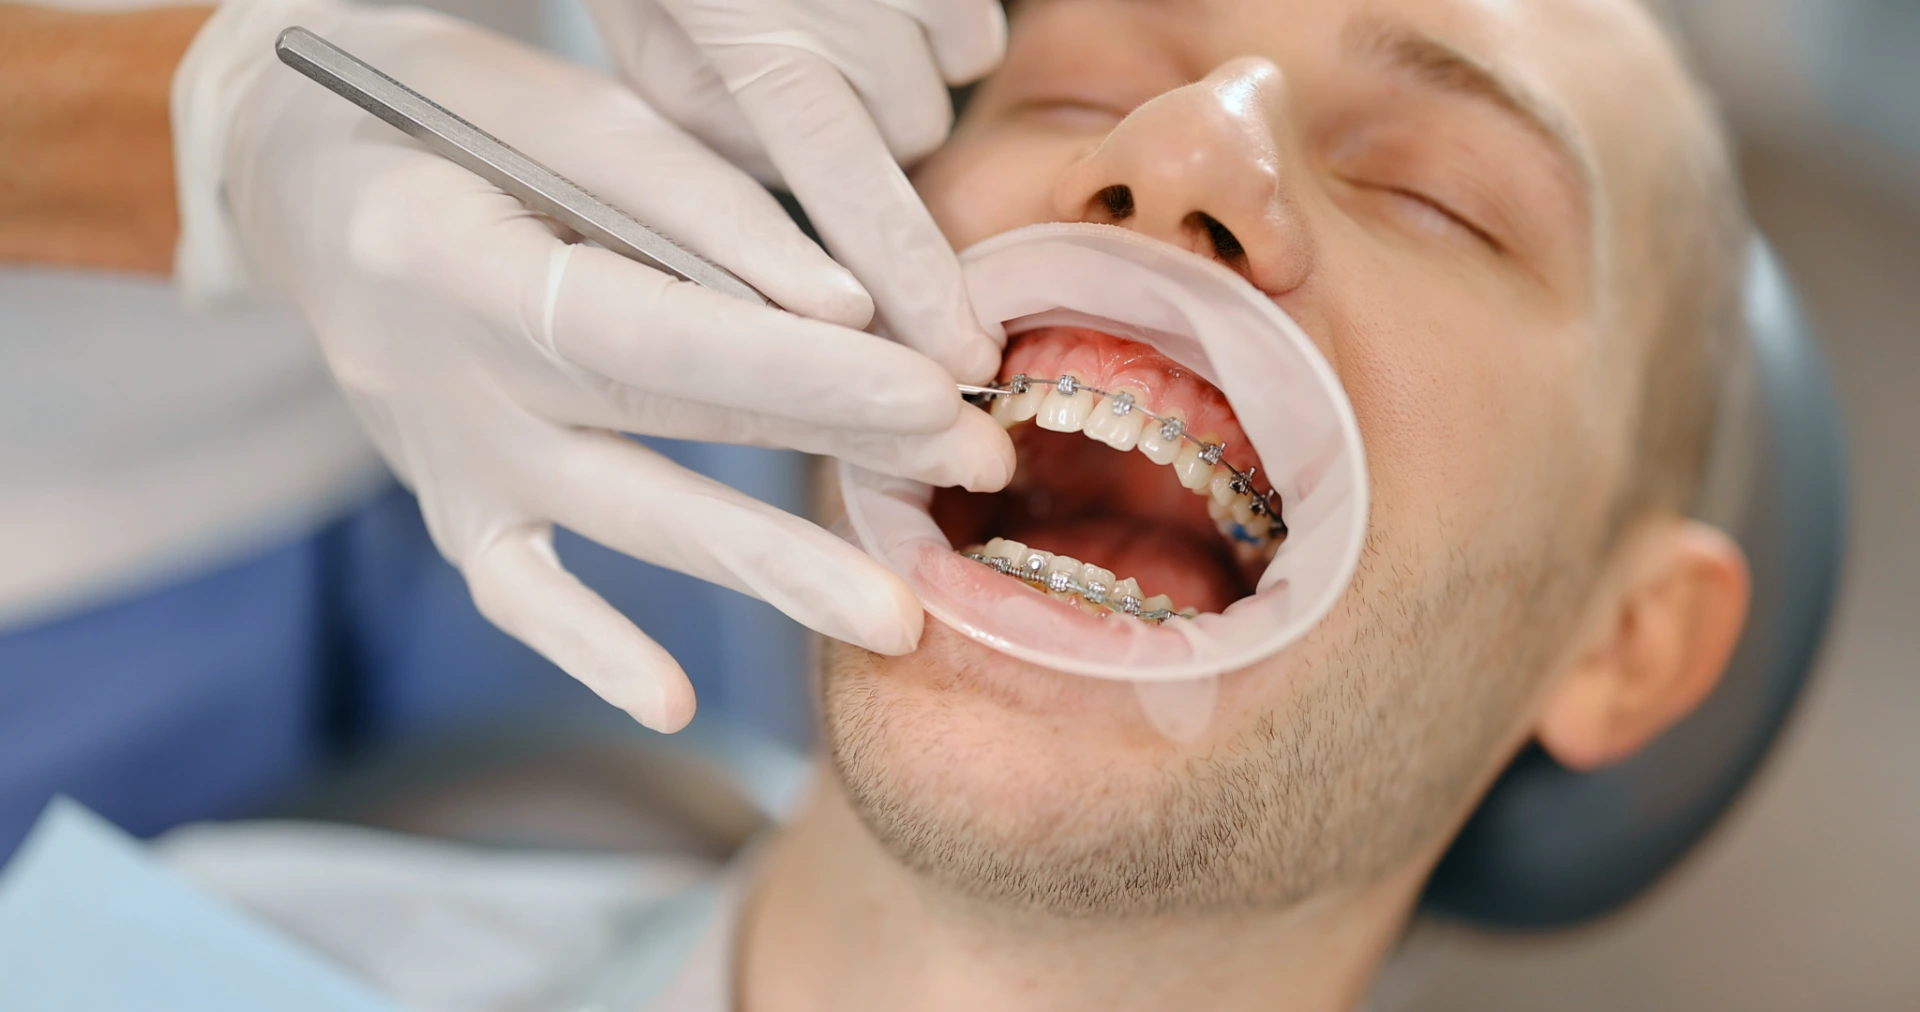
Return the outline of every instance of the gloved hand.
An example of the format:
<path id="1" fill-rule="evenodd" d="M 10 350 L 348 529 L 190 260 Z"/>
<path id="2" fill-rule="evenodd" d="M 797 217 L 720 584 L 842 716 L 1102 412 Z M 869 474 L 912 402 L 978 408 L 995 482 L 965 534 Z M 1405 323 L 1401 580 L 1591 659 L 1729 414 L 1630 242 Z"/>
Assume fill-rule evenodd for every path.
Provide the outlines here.
<path id="1" fill-rule="evenodd" d="M 871 306 L 856 283 L 798 231 L 764 189 L 665 121 L 621 84 L 439 14 L 357 7 L 326 0 L 235 0 L 218 11 L 195 42 L 175 81 L 175 130 L 183 199 L 182 284 L 204 297 L 259 281 L 292 297 L 313 327 L 332 369 L 387 460 L 419 497 L 435 545 L 461 570 L 483 614 L 652 728 L 674 730 L 693 715 L 692 689 L 672 657 L 561 567 L 550 542 L 554 522 L 627 554 L 765 599 L 814 630 L 885 653 L 907 652 L 918 640 L 922 611 L 909 590 L 875 561 L 823 530 L 674 465 L 615 431 L 796 448 L 939 484 L 996 489 L 1012 474 L 1012 448 L 993 421 L 959 401 L 949 373 L 916 352 L 863 331 Z M 307 26 L 643 220 L 721 262 L 800 316 L 745 304 L 591 247 L 572 245 L 516 201 L 276 61 L 271 43 L 286 25 Z"/>
<path id="2" fill-rule="evenodd" d="M 832 253 L 866 285 L 887 333 L 936 359 L 968 383 L 989 379 L 999 364 L 998 349 L 975 322 L 952 250 L 896 162 L 912 162 L 944 141 L 953 120 L 946 85 L 968 82 L 992 70 L 1003 55 L 1007 27 L 999 0 L 586 0 L 609 51 L 624 77 L 656 108 L 736 163 L 793 191 Z"/>

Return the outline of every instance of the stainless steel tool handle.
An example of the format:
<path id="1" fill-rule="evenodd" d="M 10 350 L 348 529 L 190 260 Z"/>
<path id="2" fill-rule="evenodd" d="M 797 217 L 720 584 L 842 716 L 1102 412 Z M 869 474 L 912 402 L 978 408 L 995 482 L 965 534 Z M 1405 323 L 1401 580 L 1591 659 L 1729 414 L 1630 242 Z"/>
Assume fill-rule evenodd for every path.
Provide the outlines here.
<path id="1" fill-rule="evenodd" d="M 280 34 L 275 49 L 281 61 L 524 202 L 531 209 L 546 215 L 612 251 L 676 277 L 762 306 L 772 302 L 736 275 L 653 230 L 564 177 L 306 29 L 292 26 Z"/>

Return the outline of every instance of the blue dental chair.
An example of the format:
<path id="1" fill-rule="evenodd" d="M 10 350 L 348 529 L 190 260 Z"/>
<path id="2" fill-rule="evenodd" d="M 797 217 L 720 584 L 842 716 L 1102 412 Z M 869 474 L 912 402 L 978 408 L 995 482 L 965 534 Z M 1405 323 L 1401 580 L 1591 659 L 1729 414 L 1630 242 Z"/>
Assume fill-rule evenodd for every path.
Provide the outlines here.
<path id="1" fill-rule="evenodd" d="M 1538 930 L 1579 923 L 1618 908 L 1650 888 L 1710 830 L 1755 775 L 1798 700 L 1827 628 L 1845 541 L 1846 481 L 1840 417 L 1821 358 L 1779 265 L 1764 246 L 1756 246 L 1747 278 L 1748 368 L 1733 384 L 1734 410 L 1719 432 L 1708 481 L 1722 480 L 1723 502 L 1702 504 L 1701 514 L 1736 536 L 1751 564 L 1754 594 L 1746 628 L 1720 685 L 1696 713 L 1623 764 L 1592 773 L 1571 773 L 1536 747 L 1517 758 L 1482 803 L 1430 879 L 1423 905 L 1427 913 L 1495 929 Z"/>

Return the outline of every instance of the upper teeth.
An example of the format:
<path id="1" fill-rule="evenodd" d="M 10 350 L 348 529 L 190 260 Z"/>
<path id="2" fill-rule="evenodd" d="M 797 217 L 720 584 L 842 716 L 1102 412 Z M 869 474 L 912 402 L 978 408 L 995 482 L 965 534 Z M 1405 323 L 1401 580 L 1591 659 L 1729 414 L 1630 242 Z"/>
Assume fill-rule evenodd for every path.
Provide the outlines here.
<path id="1" fill-rule="evenodd" d="M 1135 449 L 1143 432 L 1146 420 L 1143 415 L 1133 411 L 1133 395 L 1121 390 L 1111 398 L 1099 404 L 1081 427 L 1081 431 L 1090 438 L 1102 441 L 1114 449 L 1122 452 Z"/>
<path id="2" fill-rule="evenodd" d="M 1169 417 L 1159 424 L 1144 426 L 1136 448 L 1156 464 L 1165 465 L 1173 464 L 1185 444 L 1179 435 L 1183 425 L 1178 417 Z"/>
<path id="3" fill-rule="evenodd" d="M 1039 381 L 1020 374 L 1004 385 L 1007 392 L 994 397 L 990 413 L 1006 428 L 1031 419 L 1044 430 L 1081 433 L 1118 451 L 1137 450 L 1156 464 L 1171 467 L 1182 486 L 1211 499 L 1210 510 L 1218 527 L 1243 561 L 1261 561 L 1270 557 L 1287 532 L 1268 496 L 1255 494 L 1250 471 L 1241 472 L 1223 462 L 1224 448 L 1221 443 L 1200 441 L 1187 433 L 1185 420 L 1173 414 L 1157 416 L 1138 407 L 1145 394 L 1136 389 L 1098 390 L 1069 375 Z"/>
<path id="4" fill-rule="evenodd" d="M 1069 384 L 1073 377 L 1062 377 L 1061 382 L 1045 393 L 1040 404 L 1036 422 L 1041 428 L 1053 431 L 1068 432 L 1080 431 L 1092 413 L 1095 403 L 1095 393 Z"/>

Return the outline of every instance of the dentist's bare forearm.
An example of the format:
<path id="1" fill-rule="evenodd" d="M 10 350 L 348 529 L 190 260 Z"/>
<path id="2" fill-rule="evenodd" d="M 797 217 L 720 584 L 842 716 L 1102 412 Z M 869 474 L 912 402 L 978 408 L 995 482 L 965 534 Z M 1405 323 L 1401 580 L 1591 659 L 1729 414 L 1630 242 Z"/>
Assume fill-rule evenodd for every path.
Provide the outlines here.
<path id="1" fill-rule="evenodd" d="M 175 7 L 98 14 L 0 2 L 0 262 L 52 264 L 159 274 L 170 273 L 178 229 L 169 110 L 170 81 L 189 43 L 212 8 Z"/>

